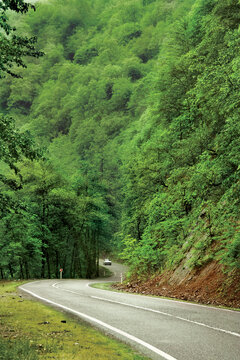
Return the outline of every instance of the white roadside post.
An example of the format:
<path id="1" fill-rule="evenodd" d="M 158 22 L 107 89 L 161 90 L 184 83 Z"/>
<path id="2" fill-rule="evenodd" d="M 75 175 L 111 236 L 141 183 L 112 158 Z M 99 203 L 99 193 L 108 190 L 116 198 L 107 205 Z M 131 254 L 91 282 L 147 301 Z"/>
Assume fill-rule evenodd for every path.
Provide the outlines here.
<path id="1" fill-rule="evenodd" d="M 63 270 L 64 269 L 60 268 L 60 279 L 62 279 L 62 276 Z"/>
<path id="2" fill-rule="evenodd" d="M 123 274 L 122 273 L 120 275 L 121 283 L 122 285 L 123 279 Z"/>

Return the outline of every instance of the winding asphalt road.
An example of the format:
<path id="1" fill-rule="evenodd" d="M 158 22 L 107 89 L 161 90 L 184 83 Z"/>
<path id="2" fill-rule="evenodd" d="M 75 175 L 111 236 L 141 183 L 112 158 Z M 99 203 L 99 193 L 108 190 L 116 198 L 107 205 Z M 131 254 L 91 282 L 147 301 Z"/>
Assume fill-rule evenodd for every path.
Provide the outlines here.
<path id="1" fill-rule="evenodd" d="M 144 354 L 153 359 L 182 360 L 240 360 L 240 312 L 177 301 L 145 296 L 106 291 L 90 287 L 91 282 L 96 284 L 96 280 L 58 280 L 44 280 L 28 283 L 20 287 L 21 290 L 41 301 L 65 311 L 70 312 L 105 332 L 131 345 Z M 108 281 L 120 281 L 120 274 L 126 270 L 123 265 L 113 263 L 110 269 L 115 273 Z M 99 281 L 106 282 L 106 278 Z"/>

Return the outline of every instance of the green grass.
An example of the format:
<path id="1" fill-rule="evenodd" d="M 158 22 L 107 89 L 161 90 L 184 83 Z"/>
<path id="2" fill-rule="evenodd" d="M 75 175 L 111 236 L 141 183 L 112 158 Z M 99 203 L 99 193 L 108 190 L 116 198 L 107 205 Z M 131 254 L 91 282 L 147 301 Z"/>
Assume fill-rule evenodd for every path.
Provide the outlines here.
<path id="1" fill-rule="evenodd" d="M 118 292 L 122 292 L 122 291 L 112 288 L 111 285 L 115 282 L 108 282 L 106 283 L 96 283 L 90 284 L 90 287 L 97 288 L 103 290 L 114 291 Z"/>
<path id="2" fill-rule="evenodd" d="M 75 320 L 62 313 L 35 301 L 31 300 L 26 300 L 17 293 L 17 287 L 23 282 L 0 282 L 0 360 L 43 360 L 47 359 L 66 360 L 82 360 L 103 359 L 146 360 L 147 358 L 139 354 L 124 344 L 107 337 L 79 320 Z"/>
<path id="3" fill-rule="evenodd" d="M 11 360 L 15 359 L 24 360 L 37 360 L 38 358 L 37 353 L 29 341 L 21 340 L 5 340 L 0 337 L 0 360 Z"/>

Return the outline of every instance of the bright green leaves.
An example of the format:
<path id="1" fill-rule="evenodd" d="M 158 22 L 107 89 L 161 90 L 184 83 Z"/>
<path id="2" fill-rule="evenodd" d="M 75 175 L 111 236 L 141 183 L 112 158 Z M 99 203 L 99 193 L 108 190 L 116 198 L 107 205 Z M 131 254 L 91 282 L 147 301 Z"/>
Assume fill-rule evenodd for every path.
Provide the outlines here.
<path id="1" fill-rule="evenodd" d="M 12 1 L 7 1 L 3 0 L 0 5 L 0 27 L 4 30 L 0 34 L 0 77 L 3 77 L 5 73 L 8 73 L 15 77 L 19 77 L 15 70 L 12 69 L 13 65 L 17 65 L 17 67 L 26 67 L 26 66 L 23 60 L 23 56 L 28 56 L 39 57 L 43 55 L 43 53 L 37 50 L 35 46 L 36 42 L 36 37 L 18 36 L 15 32 L 16 28 L 10 25 L 9 18 L 7 14 L 7 10 L 12 10 L 16 12 L 25 13 L 31 8 L 36 9 L 33 5 L 26 3 L 22 0 Z"/>
<path id="2" fill-rule="evenodd" d="M 34 214 L 38 214 L 42 256 L 41 276 L 53 276 L 59 263 L 65 263 L 67 276 L 91 276 L 97 273 L 96 260 L 99 249 L 109 252 L 114 233 L 121 234 L 123 255 L 135 272 L 148 274 L 167 266 L 174 266 L 190 248 L 194 247 L 191 266 L 202 264 L 215 256 L 214 250 L 220 251 L 221 246 L 227 249 L 226 256 L 220 255 L 225 264 L 237 267 L 238 248 L 237 223 L 239 215 L 239 64 L 239 1 L 194 0 L 172 1 L 133 0 L 85 1 L 54 1 L 38 4 L 39 10 L 26 19 L 29 31 L 38 36 L 40 45 L 44 48 L 46 55 L 37 66 L 32 60 L 20 83 L 6 78 L 1 93 L 3 110 L 19 113 L 19 124 L 35 133 L 41 143 L 48 147 L 53 166 L 49 168 L 46 164 L 26 166 L 32 177 L 21 191 Z M 44 205 L 48 212 L 48 216 L 42 216 Z M 66 259 L 67 246 L 72 254 Z M 224 228 L 226 220 L 230 223 L 229 229 Z M 14 179 L 17 187 L 21 182 Z M 64 252 L 59 252 L 60 245 Z"/>
<path id="3" fill-rule="evenodd" d="M 11 277 L 15 275 L 15 268 L 19 266 L 20 268 L 19 276 L 22 278 L 29 278 L 32 274 L 37 275 L 38 268 L 37 264 L 41 259 L 41 242 L 39 238 L 39 230 L 38 230 L 35 218 L 25 211 L 10 214 L 3 219 L 1 226 L 0 235 L 2 240 L 0 250 L 1 266 L 2 270 L 9 269 Z"/>
<path id="4" fill-rule="evenodd" d="M 39 151 L 36 150 L 35 146 L 30 134 L 26 133 L 21 133 L 16 130 L 15 125 L 13 119 L 7 116 L 0 115 L 0 160 L 6 165 L 2 167 L 7 171 L 12 170 L 12 175 L 10 176 L 1 175 L 0 179 L 2 183 L 11 189 L 14 190 L 21 188 L 21 177 L 19 173 L 19 162 L 23 160 L 24 158 L 28 158 L 32 160 L 39 157 L 40 155 Z M 8 206 L 5 207 L 8 208 Z"/>
<path id="5" fill-rule="evenodd" d="M 224 235 L 224 221 L 230 221 L 231 216 L 233 223 L 228 227 L 233 230 L 237 225 L 239 204 L 237 194 L 239 175 L 238 138 L 239 140 L 238 109 L 239 82 L 235 73 L 239 62 L 239 31 L 235 28 L 239 12 L 233 14 L 232 10 L 238 6 L 237 2 L 196 1 L 192 10 L 186 18 L 176 24 L 176 28 L 171 33 L 172 39 L 164 44 L 165 60 L 154 78 L 154 92 L 149 93 L 149 108 L 135 124 L 136 128 L 141 126 L 132 143 L 131 151 L 127 150 L 125 154 L 131 154 L 132 158 L 124 169 L 127 181 L 127 189 L 124 193 L 126 210 L 123 225 L 124 231 L 137 241 L 134 248 L 127 239 L 126 247 L 135 256 L 134 271 L 142 270 L 148 261 L 146 255 L 148 250 L 154 263 L 159 269 L 167 263 L 171 267 L 174 263 L 174 252 L 181 249 L 191 228 L 195 239 L 206 233 L 206 238 L 196 249 L 199 265 L 216 255 L 209 249 L 212 242 L 218 240 L 217 248 L 227 247 L 227 254 L 222 262 L 234 268 L 239 260 L 238 237 L 234 235 L 233 240 Z M 201 220 L 199 227 L 194 224 L 199 222 L 199 215 L 205 207 L 208 215 Z M 132 98 L 137 98 L 135 93 Z"/>
<path id="6" fill-rule="evenodd" d="M 6 259 L 0 263 L 3 271 L 13 277 L 18 276 L 26 278 L 33 277 L 59 277 L 59 267 L 64 267 L 64 277 L 95 277 L 98 273 L 97 260 L 99 256 L 99 248 L 110 248 L 105 245 L 105 237 L 108 233 L 107 228 L 112 217 L 110 213 L 106 188 L 95 183 L 95 179 L 87 175 L 72 179 L 72 185 L 68 178 L 63 179 L 51 164 L 45 160 L 35 162 L 25 162 L 21 169 L 22 188 L 12 197 L 18 200 L 19 206 L 9 214 L 3 213 L 0 225 L 1 244 L 0 249 L 0 258 Z"/>
<path id="7" fill-rule="evenodd" d="M 230 242 L 228 241 L 226 241 L 226 247 L 225 251 L 221 254 L 222 256 L 222 262 L 223 264 L 227 264 L 229 266 L 233 269 L 240 269 L 240 241 L 239 232 L 237 229 L 233 237 Z"/>

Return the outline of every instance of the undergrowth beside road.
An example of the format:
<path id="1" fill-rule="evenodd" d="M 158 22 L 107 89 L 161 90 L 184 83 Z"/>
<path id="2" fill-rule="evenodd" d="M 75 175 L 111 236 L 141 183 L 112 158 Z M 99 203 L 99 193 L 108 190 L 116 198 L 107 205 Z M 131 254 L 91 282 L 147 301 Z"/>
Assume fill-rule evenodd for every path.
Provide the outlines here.
<path id="1" fill-rule="evenodd" d="M 24 283 L 22 282 L 0 282 L 0 360 L 43 360 L 47 359 L 68 360 L 114 359 L 135 360 L 147 360 L 147 358 L 138 354 L 133 350 L 123 344 L 105 336 L 99 332 L 82 322 L 72 319 L 66 315 L 35 301 L 23 299 L 17 292 L 17 287 Z"/>

